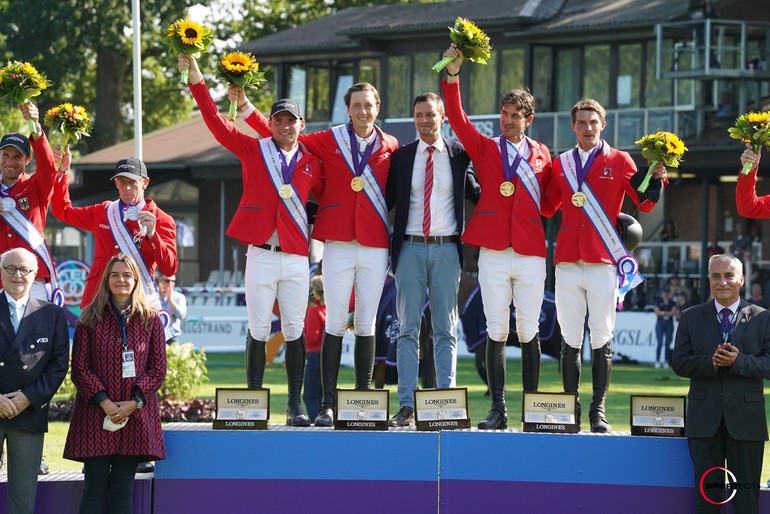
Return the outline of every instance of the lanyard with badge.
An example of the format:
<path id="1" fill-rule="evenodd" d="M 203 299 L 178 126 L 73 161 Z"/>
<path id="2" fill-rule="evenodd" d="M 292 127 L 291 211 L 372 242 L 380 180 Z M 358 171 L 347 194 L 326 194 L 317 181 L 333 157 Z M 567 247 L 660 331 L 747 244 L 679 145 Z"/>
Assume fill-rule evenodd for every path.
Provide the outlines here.
<path id="1" fill-rule="evenodd" d="M 121 327 L 122 335 L 121 345 L 122 344 L 121 360 L 122 368 L 122 378 L 132 378 L 136 376 L 136 368 L 134 358 L 134 351 L 128 349 L 127 334 L 127 319 L 124 313 L 120 311 L 117 312 Z"/>

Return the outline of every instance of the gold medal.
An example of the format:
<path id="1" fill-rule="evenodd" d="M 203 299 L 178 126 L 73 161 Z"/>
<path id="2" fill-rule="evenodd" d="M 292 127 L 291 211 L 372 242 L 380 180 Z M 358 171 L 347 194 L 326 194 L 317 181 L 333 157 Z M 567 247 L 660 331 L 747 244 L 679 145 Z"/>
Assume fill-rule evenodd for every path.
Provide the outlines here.
<path id="1" fill-rule="evenodd" d="M 292 187 L 290 185 L 286 184 L 280 187 L 278 192 L 280 197 L 284 199 L 288 199 L 292 197 L 293 193 Z"/>
<path id="2" fill-rule="evenodd" d="M 504 181 L 500 186 L 500 193 L 505 197 L 509 197 L 513 195 L 515 188 L 511 181 Z"/>
<path id="3" fill-rule="evenodd" d="M 577 192 L 572 195 L 571 200 L 572 204 L 577 207 L 581 208 L 585 205 L 587 201 L 587 197 L 584 193 L 580 192 Z"/>
<path id="4" fill-rule="evenodd" d="M 357 176 L 352 179 L 351 184 L 352 191 L 359 192 L 364 189 L 364 182 L 362 178 Z"/>

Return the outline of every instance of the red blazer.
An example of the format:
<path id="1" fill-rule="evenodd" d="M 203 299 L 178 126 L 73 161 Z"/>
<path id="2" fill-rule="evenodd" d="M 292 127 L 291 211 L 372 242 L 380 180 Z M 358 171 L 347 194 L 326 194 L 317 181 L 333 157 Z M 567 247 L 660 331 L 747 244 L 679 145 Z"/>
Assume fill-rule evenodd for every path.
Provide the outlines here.
<path id="1" fill-rule="evenodd" d="M 308 256 L 309 239 L 305 239 L 300 229 L 289 213 L 275 188 L 262 156 L 259 140 L 244 134 L 220 114 L 204 82 L 190 85 L 190 89 L 199 107 L 205 122 L 217 141 L 239 158 L 242 164 L 242 174 L 244 191 L 237 210 L 227 230 L 227 235 L 245 244 L 261 245 L 266 243 L 277 227 L 280 247 L 284 252 Z M 323 189 L 321 180 L 322 168 L 319 160 L 300 144 L 301 157 L 298 159 L 292 179 L 292 184 L 298 193 L 303 205 L 307 203 L 311 190 L 319 197 Z"/>
<path id="2" fill-rule="evenodd" d="M 547 147 L 539 142 L 527 138 L 531 151 L 529 159 L 539 181 L 541 190 L 541 204 L 540 211 L 517 176 L 513 178 L 514 194 L 509 197 L 502 196 L 499 191 L 500 186 L 505 180 L 498 138 L 490 138 L 479 133 L 468 118 L 462 107 L 459 83 L 448 84 L 442 80 L 442 88 L 450 125 L 472 160 L 481 190 L 481 196 L 462 237 L 463 242 L 475 247 L 483 247 L 498 251 L 511 247 L 519 254 L 546 257 L 545 235 L 540 215 L 551 217 L 555 211 L 555 207 L 547 202 L 544 193 L 552 173 L 551 157 Z"/>
<path id="3" fill-rule="evenodd" d="M 744 217 L 751 218 L 766 218 L 770 217 L 770 195 L 766 195 L 758 198 L 756 193 L 757 173 L 757 167 L 746 175 L 739 173 L 736 189 L 736 202 L 738 214 Z"/>
<path id="4" fill-rule="evenodd" d="M 104 316 L 93 330 L 78 324 L 74 335 L 72 355 L 72 380 L 78 391 L 64 451 L 64 458 L 81 461 L 85 458 L 118 454 L 144 457 L 149 460 L 165 459 L 165 453 L 158 402 L 158 393 L 166 374 L 166 351 L 165 338 L 160 318 L 156 315 L 150 320 L 149 328 L 135 318 L 128 320 L 126 328 L 129 351 L 133 349 L 136 374 L 134 378 L 122 378 L 121 365 L 122 345 L 117 342 L 122 340 L 120 323 L 110 304 L 104 308 Z M 125 427 L 114 432 L 104 430 L 102 426 L 105 414 L 94 400 L 97 395 L 103 392 L 114 402 L 131 400 L 134 386 L 142 391 L 145 402 L 144 408 L 133 411 Z"/>
<path id="5" fill-rule="evenodd" d="M 120 252 L 108 223 L 107 209 L 111 202 L 107 201 L 90 206 L 76 207 L 72 206 L 66 177 L 56 182 L 54 195 L 51 202 L 53 213 L 59 219 L 68 224 L 93 233 L 95 245 L 94 257 L 81 302 L 82 308 L 89 304 L 96 292 L 100 280 L 110 258 Z M 157 267 L 166 277 L 176 273 L 178 265 L 176 246 L 176 226 L 173 218 L 164 212 L 150 199 L 145 198 L 144 210 L 152 212 L 157 218 L 155 232 L 152 238 L 143 237 L 140 241 L 140 251 L 152 274 Z M 126 225 L 129 231 L 136 236 L 141 232 L 137 221 L 127 220 Z"/>
<path id="6" fill-rule="evenodd" d="M 587 263 L 598 263 L 615 264 L 603 243 L 598 233 L 585 214 L 585 210 L 574 206 L 571 201 L 573 193 L 566 180 L 560 159 L 556 158 L 553 164 L 553 179 L 549 185 L 547 194 L 550 203 L 562 209 L 562 219 L 555 252 L 555 263 L 583 261 Z M 628 153 L 610 148 L 609 144 L 603 143 L 603 149 L 595 159 L 586 177 L 586 181 L 611 220 L 615 221 L 620 213 L 625 194 L 628 194 L 642 212 L 650 212 L 656 204 L 647 194 L 640 195 L 631 183 L 631 179 L 637 172 L 636 166 Z"/>
<path id="7" fill-rule="evenodd" d="M 51 149 L 45 135 L 36 140 L 30 139 L 31 145 L 35 155 L 36 163 L 36 172 L 32 175 L 22 174 L 16 184 L 12 186 L 9 193 L 16 202 L 22 212 L 42 234 L 47 221 L 48 208 L 53 193 L 57 172 Z M 21 247 L 35 253 L 27 242 L 23 239 L 0 217 L 0 253 L 16 248 Z M 38 271 L 36 277 L 50 281 L 50 272 L 38 255 Z"/>
<path id="8" fill-rule="evenodd" d="M 330 129 L 320 132 L 300 135 L 300 140 L 309 150 L 323 162 L 324 168 L 325 186 L 321 197 L 312 235 L 313 239 L 321 241 L 331 240 L 348 242 L 355 240 L 364 246 L 389 248 L 389 236 L 388 229 L 363 191 L 357 193 L 351 189 L 350 184 L 353 176 L 338 148 Z M 376 178 L 384 196 L 389 172 L 391 155 L 398 147 L 398 141 L 392 136 L 382 132 L 381 147 L 370 156 L 368 163 Z M 271 135 L 266 119 L 257 109 L 245 121 L 264 137 Z"/>

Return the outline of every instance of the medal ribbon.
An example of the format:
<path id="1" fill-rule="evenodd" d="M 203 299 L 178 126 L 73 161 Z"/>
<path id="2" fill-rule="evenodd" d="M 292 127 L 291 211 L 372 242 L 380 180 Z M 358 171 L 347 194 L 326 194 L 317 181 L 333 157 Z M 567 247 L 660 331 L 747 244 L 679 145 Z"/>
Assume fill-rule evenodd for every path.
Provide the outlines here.
<path id="1" fill-rule="evenodd" d="M 578 171 L 577 175 L 578 183 L 578 191 L 580 191 L 590 169 L 595 159 L 602 148 L 602 143 L 601 143 L 595 147 L 589 155 L 584 166 L 581 162 L 579 150 L 577 147 L 573 150 L 574 155 L 573 157 Z"/>
<path id="2" fill-rule="evenodd" d="M 275 192 L 287 210 L 292 220 L 300 231 L 305 240 L 309 240 L 309 234 L 307 214 L 303 201 L 300 197 L 294 185 L 289 182 L 284 182 L 286 179 L 283 166 L 286 163 L 284 157 L 278 146 L 270 139 L 264 138 L 259 141 L 260 149 L 263 161 L 268 172 L 268 175 L 274 187 Z M 292 189 L 293 193 L 290 198 L 282 198 L 278 192 L 280 188 L 285 185 L 289 185 Z M 294 156 L 290 165 L 291 171 L 291 176 L 293 176 L 294 171 L 300 150 L 298 149 Z"/>
<path id="3" fill-rule="evenodd" d="M 620 304 L 626 293 L 643 282 L 644 278 L 639 272 L 638 264 L 636 260 L 628 251 L 619 235 L 615 226 L 599 201 L 586 182 L 580 183 L 578 177 L 579 156 L 572 152 L 565 152 L 558 157 L 561 161 L 565 179 L 573 194 L 581 189 L 586 196 L 586 203 L 582 209 L 590 221 L 617 267 L 619 278 L 619 287 L 618 292 Z"/>
<path id="4" fill-rule="evenodd" d="M 525 159 L 524 151 L 520 154 L 516 152 L 516 159 L 512 161 L 512 156 L 507 152 L 508 141 L 502 136 L 500 136 L 500 148 L 503 164 L 504 176 L 507 181 L 511 181 L 514 173 L 518 176 L 525 189 L 533 200 L 539 212 L 540 211 L 541 201 L 541 191 L 539 182 L 535 173 L 530 163 Z M 511 147 L 515 152 L 515 146 L 510 142 Z"/>
<path id="5" fill-rule="evenodd" d="M 353 170 L 355 177 L 361 176 L 373 151 L 376 141 L 376 136 L 372 138 L 371 142 L 368 143 L 363 155 L 362 157 L 358 148 L 356 136 L 352 128 L 352 124 L 348 124 L 347 127 L 351 147 L 355 151 L 351 151 L 354 165 Z"/>
<path id="6" fill-rule="evenodd" d="M 3 212 L 2 217 L 10 228 L 21 238 L 25 241 L 46 266 L 49 272 L 52 292 L 58 288 L 55 266 L 50 253 L 43 236 L 37 228 L 23 213 L 16 205 L 13 210 Z M 53 301 L 53 296 L 48 299 Z M 2 197 L 8 197 L 7 193 Z"/>
<path id="7" fill-rule="evenodd" d="M 390 233 L 387 204 L 381 187 L 369 165 L 368 166 L 368 157 L 361 162 L 364 164 L 360 175 L 364 182 L 364 187 L 363 191 L 366 195 L 389 233 Z M 343 159 L 345 161 L 353 175 L 356 176 L 355 165 L 353 156 L 358 150 L 353 151 L 350 145 L 349 132 L 348 134 L 349 126 L 343 125 L 332 127 L 331 131 Z M 382 135 L 379 128 L 375 126 L 375 130 L 378 132 L 378 136 L 382 141 Z"/>
<path id="8" fill-rule="evenodd" d="M 283 153 L 275 140 L 272 140 L 276 147 L 277 153 L 280 158 L 282 176 L 284 184 L 290 184 L 294 173 L 299 154 L 299 150 L 295 152 L 289 164 L 287 164 L 284 153 Z"/>

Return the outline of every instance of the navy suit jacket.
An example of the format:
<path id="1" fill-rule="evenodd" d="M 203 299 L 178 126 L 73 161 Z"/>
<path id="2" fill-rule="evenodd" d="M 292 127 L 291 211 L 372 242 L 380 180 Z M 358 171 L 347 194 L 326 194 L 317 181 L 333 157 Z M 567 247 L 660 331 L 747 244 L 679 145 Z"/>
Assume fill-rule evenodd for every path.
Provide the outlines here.
<path id="1" fill-rule="evenodd" d="M 29 297 L 24 314 L 21 320 L 18 333 L 14 334 L 8 302 L 5 294 L 0 291 L 0 394 L 21 390 L 30 402 L 29 406 L 13 419 L 0 419 L 0 426 L 32 432 L 46 432 L 48 425 L 48 404 L 65 378 L 69 361 L 69 332 L 64 310 L 56 305 Z"/>
<path id="2" fill-rule="evenodd" d="M 746 441 L 764 441 L 768 439 L 767 423 L 765 413 L 764 380 L 770 379 L 770 312 L 742 300 L 739 307 L 730 341 L 741 352 L 732 368 L 719 368 L 718 372 L 712 366 L 712 356 L 718 344 L 722 342 L 716 309 L 713 301 L 691 307 L 682 313 L 675 340 L 675 346 L 672 356 L 672 367 L 676 374 L 690 379 L 687 407 L 686 437 L 705 438 L 713 436 L 717 431 L 723 417 L 728 431 L 734 439 Z"/>
<path id="3" fill-rule="evenodd" d="M 398 148 L 392 155 L 386 195 L 389 209 L 395 208 L 394 230 L 391 239 L 391 268 L 395 272 L 401 247 L 403 243 L 408 219 L 414 161 L 419 140 L 417 140 Z M 470 165 L 470 158 L 459 141 L 448 139 L 443 139 L 449 155 L 454 188 L 453 201 L 457 226 L 458 236 L 462 234 L 465 224 L 465 208 L 464 199 L 469 199 L 477 203 L 480 192 L 479 186 L 473 169 Z M 461 244 L 458 240 L 457 247 L 461 265 L 462 265 L 462 249 Z"/>

